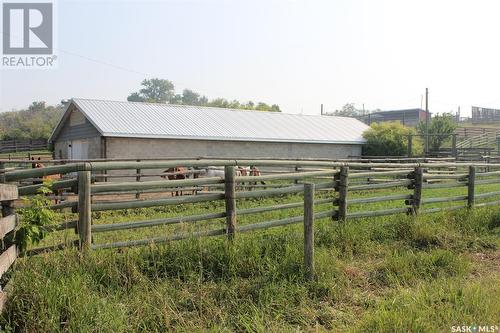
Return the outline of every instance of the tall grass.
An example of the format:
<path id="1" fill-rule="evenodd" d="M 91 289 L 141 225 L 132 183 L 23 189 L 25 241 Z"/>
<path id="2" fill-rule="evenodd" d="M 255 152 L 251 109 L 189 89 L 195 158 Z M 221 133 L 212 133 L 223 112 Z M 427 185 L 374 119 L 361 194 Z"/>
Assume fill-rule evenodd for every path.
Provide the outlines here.
<path id="1" fill-rule="evenodd" d="M 304 280 L 302 227 L 298 225 L 238 235 L 232 245 L 223 238 L 192 239 L 161 245 L 115 250 L 92 251 L 83 255 L 72 249 L 18 260 L 12 274 L 13 290 L 0 324 L 5 331 L 20 332 L 163 332 L 170 331 L 193 332 L 199 331 L 230 332 L 362 331 L 409 332 L 448 331 L 452 325 L 476 323 L 498 324 L 499 290 L 500 280 L 498 266 L 499 255 L 500 209 L 490 208 L 429 215 L 416 218 L 403 216 L 355 220 L 340 224 L 327 219 L 316 222 L 315 247 L 316 279 L 311 282 Z"/>

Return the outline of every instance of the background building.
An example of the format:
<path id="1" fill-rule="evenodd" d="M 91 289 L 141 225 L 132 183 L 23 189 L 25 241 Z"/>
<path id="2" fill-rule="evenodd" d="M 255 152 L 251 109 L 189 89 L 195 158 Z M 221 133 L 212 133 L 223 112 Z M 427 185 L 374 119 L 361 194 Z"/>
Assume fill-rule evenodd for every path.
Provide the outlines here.
<path id="1" fill-rule="evenodd" d="M 419 122 L 425 122 L 426 118 L 426 111 L 421 109 L 415 109 L 392 110 L 388 111 L 374 111 L 369 114 L 365 115 L 358 119 L 362 120 L 364 123 L 369 125 L 373 123 L 393 121 L 397 121 L 406 126 L 412 127 L 416 127 Z M 432 114 L 429 113 L 429 120 Z"/>
<path id="2" fill-rule="evenodd" d="M 474 106 L 472 106 L 472 122 L 475 123 L 499 122 L 500 122 L 500 110 L 498 109 L 485 108 Z"/>
<path id="3" fill-rule="evenodd" d="M 282 113 L 225 109 L 207 107 L 80 99 L 73 99 L 68 103 L 65 113 L 53 132 L 49 140 L 53 145 L 55 157 L 65 159 L 132 158 L 136 159 L 159 158 L 226 157 L 235 158 L 344 158 L 361 155 L 361 147 L 364 142 L 362 134 L 368 127 L 357 119 L 346 117 L 299 115 Z"/>

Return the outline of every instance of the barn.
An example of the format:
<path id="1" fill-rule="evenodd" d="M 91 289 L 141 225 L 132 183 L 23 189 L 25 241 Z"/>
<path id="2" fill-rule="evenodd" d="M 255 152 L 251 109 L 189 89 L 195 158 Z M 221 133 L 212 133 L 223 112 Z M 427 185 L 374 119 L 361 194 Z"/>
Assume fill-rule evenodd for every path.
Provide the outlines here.
<path id="1" fill-rule="evenodd" d="M 84 99 L 75 98 L 68 102 L 63 116 L 50 137 L 55 157 L 62 159 L 126 159 L 216 157 L 239 158 L 343 158 L 361 155 L 361 147 L 364 142 L 361 134 L 369 127 L 360 121 L 353 118 L 345 117 L 288 114 L 284 113 L 226 109 L 209 107 Z"/>

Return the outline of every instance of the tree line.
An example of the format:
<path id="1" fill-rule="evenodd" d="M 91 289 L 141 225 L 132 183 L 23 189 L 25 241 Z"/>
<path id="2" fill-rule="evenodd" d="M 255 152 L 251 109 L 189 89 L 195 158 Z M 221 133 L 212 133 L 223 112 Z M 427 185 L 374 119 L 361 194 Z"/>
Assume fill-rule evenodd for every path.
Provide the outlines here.
<path id="1" fill-rule="evenodd" d="M 25 109 L 17 111 L 12 111 L 0 113 L 0 140 L 7 140 L 48 139 L 61 117 L 64 111 L 64 106 L 60 104 L 53 106 L 48 105 L 43 101 L 34 101 Z M 173 83 L 167 80 L 154 78 L 156 79 L 146 79 L 142 81 L 140 91 L 129 94 L 127 101 L 133 101 L 159 103 L 166 103 L 188 105 L 205 106 L 262 111 L 268 111 L 281 112 L 280 107 L 276 104 L 269 105 L 263 102 L 255 103 L 251 101 L 244 103 L 234 100 L 230 101 L 224 98 L 209 99 L 189 89 L 184 89 L 181 94 L 176 94 Z"/>
<path id="2" fill-rule="evenodd" d="M 127 98 L 128 101 L 135 102 L 164 103 L 185 105 L 204 106 L 261 111 L 266 111 L 281 112 L 280 107 L 276 104 L 270 105 L 266 103 L 249 101 L 245 103 L 235 100 L 230 101 L 224 98 L 217 98 L 209 100 L 206 96 L 203 96 L 190 89 L 184 89 L 180 94 L 175 92 L 175 86 L 171 81 L 157 78 L 151 79 L 144 79 L 141 84 L 139 91 L 131 93 Z"/>
<path id="3" fill-rule="evenodd" d="M 50 136 L 54 128 L 62 116 L 64 110 L 62 105 L 51 106 L 47 106 L 45 102 L 41 101 L 34 101 L 28 108 L 23 110 L 0 113 L 0 140 L 15 140 L 38 139 L 48 139 Z"/>

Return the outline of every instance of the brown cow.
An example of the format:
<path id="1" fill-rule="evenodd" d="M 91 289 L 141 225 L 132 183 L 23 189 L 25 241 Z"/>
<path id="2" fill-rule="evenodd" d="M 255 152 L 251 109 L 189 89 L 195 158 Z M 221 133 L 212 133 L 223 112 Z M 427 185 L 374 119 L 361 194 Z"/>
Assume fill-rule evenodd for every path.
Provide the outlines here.
<path id="1" fill-rule="evenodd" d="M 175 167 L 167 169 L 163 172 L 169 174 L 165 175 L 164 175 L 160 177 L 165 179 L 172 180 L 177 180 L 188 179 L 192 177 L 195 178 L 199 178 L 199 173 L 197 172 L 187 172 L 189 171 L 193 171 L 183 167 Z M 173 197 L 175 192 L 175 197 L 176 196 L 179 196 L 179 191 L 181 196 L 183 195 L 183 194 L 182 190 L 176 190 L 178 191 L 170 193 Z M 196 194 L 196 190 L 193 190 L 192 193 L 193 195 Z"/>

